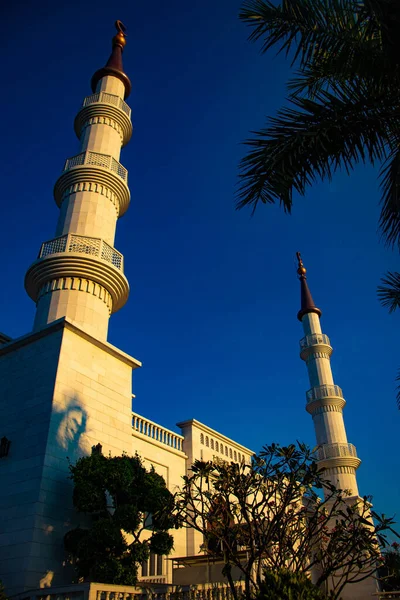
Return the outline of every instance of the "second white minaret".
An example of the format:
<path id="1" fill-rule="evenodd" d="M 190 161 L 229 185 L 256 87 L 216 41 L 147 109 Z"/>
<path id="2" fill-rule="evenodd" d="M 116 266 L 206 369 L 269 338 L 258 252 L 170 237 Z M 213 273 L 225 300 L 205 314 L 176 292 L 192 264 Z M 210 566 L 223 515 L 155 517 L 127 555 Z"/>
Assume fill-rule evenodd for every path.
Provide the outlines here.
<path id="1" fill-rule="evenodd" d="M 306 393 L 306 409 L 312 416 L 316 435 L 318 464 L 325 469 L 324 476 L 332 482 L 337 488 L 349 490 L 351 496 L 358 496 L 358 490 L 356 478 L 356 470 L 361 462 L 357 455 L 355 446 L 348 443 L 343 417 L 343 409 L 346 403 L 341 388 L 334 383 L 330 362 L 330 358 L 333 351 L 328 336 L 322 333 L 320 321 L 321 311 L 315 305 L 308 287 L 306 277 L 306 269 L 298 252 L 298 273 L 301 285 L 301 308 L 298 314 L 298 318 L 303 324 L 304 336 L 300 341 L 300 356 L 306 363 L 311 388 Z"/>

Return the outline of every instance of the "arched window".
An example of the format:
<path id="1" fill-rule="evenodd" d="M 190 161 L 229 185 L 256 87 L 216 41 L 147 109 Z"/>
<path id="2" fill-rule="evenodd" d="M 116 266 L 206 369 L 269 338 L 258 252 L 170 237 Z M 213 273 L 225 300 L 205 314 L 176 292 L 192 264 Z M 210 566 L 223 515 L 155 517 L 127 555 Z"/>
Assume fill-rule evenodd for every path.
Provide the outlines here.
<path id="1" fill-rule="evenodd" d="M 200 443 L 203 444 L 204 444 L 204 436 L 202 432 L 200 435 Z"/>
<path id="2" fill-rule="evenodd" d="M 230 448 L 229 455 L 230 459 L 233 459 L 233 453 L 232 448 Z"/>
<path id="3" fill-rule="evenodd" d="M 238 452 L 234 451 L 234 461 L 237 462 L 237 453 Z"/>
<path id="4" fill-rule="evenodd" d="M 225 446 L 225 455 L 228 456 L 228 448 L 229 447 Z"/>
<path id="5" fill-rule="evenodd" d="M 215 449 L 218 453 L 219 449 L 219 445 L 217 440 L 215 443 Z"/>
<path id="6" fill-rule="evenodd" d="M 212 450 L 214 449 L 214 441 L 212 438 L 210 441 L 210 445 Z"/>
<path id="7" fill-rule="evenodd" d="M 206 436 L 205 440 L 205 444 L 208 448 L 209 446 L 209 440 L 208 436 Z"/>

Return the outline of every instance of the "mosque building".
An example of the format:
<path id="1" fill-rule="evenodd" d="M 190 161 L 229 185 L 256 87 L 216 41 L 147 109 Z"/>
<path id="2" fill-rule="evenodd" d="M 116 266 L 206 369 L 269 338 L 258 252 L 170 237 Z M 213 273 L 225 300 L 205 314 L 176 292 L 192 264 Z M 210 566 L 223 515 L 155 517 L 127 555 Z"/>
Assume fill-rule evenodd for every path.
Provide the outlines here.
<path id="1" fill-rule="evenodd" d="M 124 256 L 114 245 L 117 221 L 129 208 L 128 170 L 120 162 L 121 150 L 132 136 L 131 110 L 126 102 L 131 90 L 131 83 L 123 68 L 122 53 L 126 43 L 123 25 L 117 21 L 117 33 L 113 39 L 110 58 L 104 67 L 95 72 L 91 81 L 92 93 L 84 99 L 73 126 L 80 143 L 80 152 L 66 160 L 63 170 L 54 187 L 54 198 L 60 212 L 53 239 L 42 242 L 37 258 L 28 268 L 25 279 L 25 289 L 37 307 L 32 332 L 16 339 L 0 333 L 0 412 L 1 416 L 0 477 L 0 554 L 1 576 L 9 596 L 49 586 L 59 586 L 71 582 L 71 573 L 65 565 L 63 536 L 80 522 L 72 506 L 72 484 L 69 478 L 68 462 L 90 453 L 93 446 L 101 444 L 105 455 L 139 454 L 147 467 L 151 465 L 163 476 L 170 490 L 175 491 L 195 459 L 249 462 L 254 451 L 193 419 L 177 423 L 181 433 L 174 432 L 132 411 L 132 372 L 141 367 L 140 361 L 110 344 L 107 335 L 110 315 L 122 308 L 128 299 L 129 285 L 124 273 Z M 360 463 L 354 446 L 348 443 L 342 413 L 345 403 L 341 389 L 334 383 L 330 366 L 331 344 L 319 325 L 321 312 L 315 305 L 307 285 L 306 271 L 299 255 L 299 275 L 301 287 L 301 308 L 298 315 L 305 331 L 301 344 L 301 358 L 306 362 L 311 386 L 307 394 L 306 410 L 312 415 L 318 447 L 318 458 L 332 482 L 358 496 L 356 470 Z M 141 580 L 162 583 L 173 583 L 173 561 L 152 556 L 142 567 Z M 177 557 L 200 555 L 201 535 L 193 530 L 181 529 L 174 532 L 174 552 Z"/>

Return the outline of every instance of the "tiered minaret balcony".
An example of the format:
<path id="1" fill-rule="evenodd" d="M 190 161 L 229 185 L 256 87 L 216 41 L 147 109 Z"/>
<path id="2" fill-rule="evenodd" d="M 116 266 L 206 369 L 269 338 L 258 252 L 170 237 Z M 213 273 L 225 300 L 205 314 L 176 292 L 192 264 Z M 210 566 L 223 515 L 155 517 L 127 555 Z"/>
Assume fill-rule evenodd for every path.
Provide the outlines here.
<path id="1" fill-rule="evenodd" d="M 73 186 L 85 185 L 89 182 L 94 186 L 99 185 L 106 186 L 118 198 L 119 212 L 119 216 L 122 216 L 128 208 L 130 200 L 130 194 L 128 186 L 128 174 L 127 169 L 112 156 L 92 151 L 86 151 L 67 159 L 64 166 L 63 172 L 57 181 L 54 188 L 54 197 L 58 206 L 61 207 L 65 192 Z"/>
<path id="2" fill-rule="evenodd" d="M 78 139 L 80 139 L 84 128 L 95 119 L 100 119 L 100 122 L 106 122 L 110 119 L 114 124 L 120 128 L 122 148 L 128 143 L 132 134 L 132 124 L 130 118 L 131 110 L 124 100 L 117 95 L 106 92 L 98 92 L 85 98 L 81 109 L 75 118 L 74 127 Z"/>
<path id="3" fill-rule="evenodd" d="M 123 255 L 103 240 L 98 238 L 73 234 L 68 234 L 43 243 L 39 253 L 38 258 L 44 258 L 51 255 L 66 252 L 84 254 L 97 257 L 110 263 L 123 273 Z"/>
<path id="4" fill-rule="evenodd" d="M 300 340 L 300 357 L 305 361 L 311 353 L 322 352 L 331 356 L 333 350 L 330 344 L 330 341 L 328 336 L 322 333 L 311 333 L 313 334 L 307 335 Z"/>
<path id="5" fill-rule="evenodd" d="M 333 406 L 337 410 L 342 410 L 346 403 L 343 397 L 343 393 L 340 387 L 336 385 L 323 384 L 323 385 L 316 386 L 310 389 L 306 392 L 306 409 L 311 415 L 321 407 Z"/>
<path id="6" fill-rule="evenodd" d="M 332 443 L 330 444 L 323 444 L 317 448 L 316 452 L 318 463 L 320 468 L 333 469 L 340 467 L 349 469 L 352 471 L 357 469 L 361 463 L 361 461 L 357 456 L 356 448 L 353 444 L 347 443 Z"/>

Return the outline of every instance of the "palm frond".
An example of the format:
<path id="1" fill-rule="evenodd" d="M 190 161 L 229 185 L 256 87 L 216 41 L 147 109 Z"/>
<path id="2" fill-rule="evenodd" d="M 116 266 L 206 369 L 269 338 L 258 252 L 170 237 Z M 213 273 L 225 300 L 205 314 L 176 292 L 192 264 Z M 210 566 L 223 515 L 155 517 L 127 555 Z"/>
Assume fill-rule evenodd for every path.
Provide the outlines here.
<path id="1" fill-rule="evenodd" d="M 246 0 L 239 14 L 239 18 L 254 29 L 248 38 L 252 41 L 262 40 L 261 52 L 265 52 L 276 45 L 279 52 L 284 51 L 287 55 L 293 50 L 292 65 L 298 58 L 302 67 L 318 57 L 342 53 L 353 54 L 359 40 L 377 38 L 374 34 L 375 21 L 364 11 L 357 10 L 359 4 L 353 0 L 282 0 L 281 4 L 275 5 L 269 0 Z"/>
<path id="2" fill-rule="evenodd" d="M 385 277 L 381 279 L 382 283 L 385 284 L 378 287 L 377 292 L 379 299 L 382 305 L 389 310 L 389 314 L 393 312 L 400 307 L 400 273 L 396 272 L 388 272 Z"/>
<path id="3" fill-rule="evenodd" d="M 381 202 L 382 208 L 379 222 L 379 226 L 383 236 L 389 246 L 393 246 L 397 244 L 400 249 L 400 150 L 396 149 L 383 166 L 380 174 L 382 195 Z"/>
<path id="4" fill-rule="evenodd" d="M 399 384 L 396 388 L 396 399 L 398 408 L 400 409 L 400 383 Z M 400 382 L 400 370 L 399 369 L 398 374 L 396 378 L 396 381 Z"/>
<path id="5" fill-rule="evenodd" d="M 238 194 L 237 209 L 251 204 L 254 211 L 260 199 L 263 203 L 280 202 L 286 211 L 291 212 L 293 190 L 304 196 L 306 188 L 318 179 L 330 179 L 337 168 L 343 168 L 349 173 L 357 162 L 384 160 L 391 150 L 388 146 L 388 131 L 396 122 L 400 132 L 400 112 L 397 116 L 390 98 L 381 98 L 379 103 L 364 96 L 361 86 L 346 85 L 335 95 L 322 91 L 316 95 L 316 99 L 294 98 L 290 107 L 278 111 L 277 117 L 270 119 L 266 128 L 256 133 L 256 137 L 246 142 L 253 150 L 240 162 L 240 175 L 241 183 Z"/>

